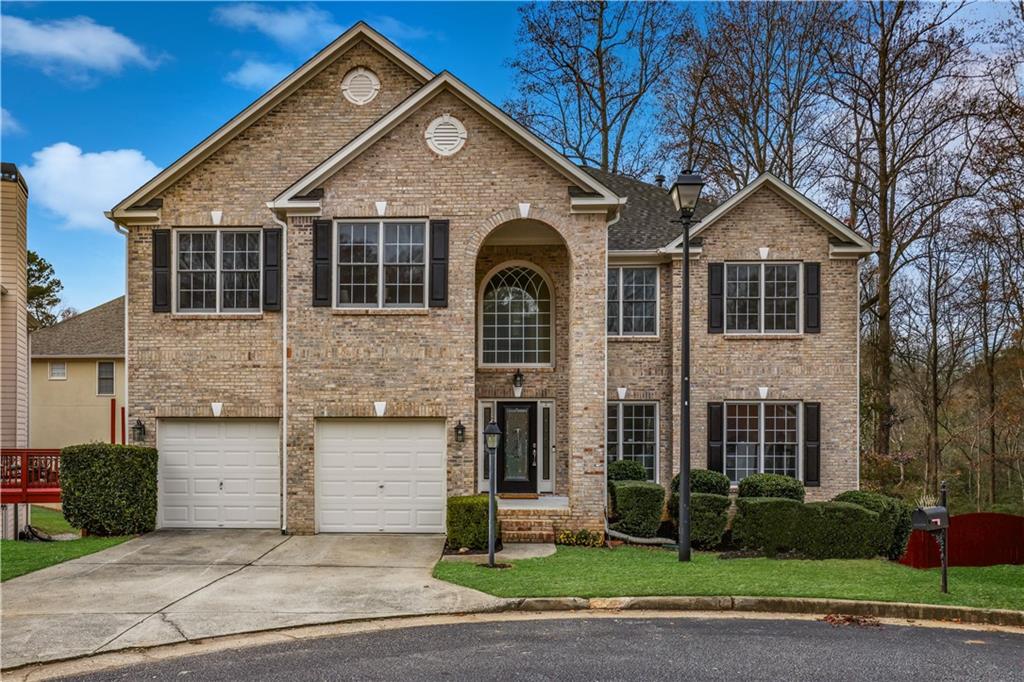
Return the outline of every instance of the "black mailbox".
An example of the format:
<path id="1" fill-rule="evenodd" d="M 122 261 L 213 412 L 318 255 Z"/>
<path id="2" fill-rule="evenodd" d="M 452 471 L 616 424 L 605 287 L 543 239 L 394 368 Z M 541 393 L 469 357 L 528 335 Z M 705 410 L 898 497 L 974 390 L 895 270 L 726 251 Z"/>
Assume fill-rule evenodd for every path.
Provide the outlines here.
<path id="1" fill-rule="evenodd" d="M 949 522 L 948 511 L 946 507 L 938 506 L 931 507 L 920 507 L 915 510 L 912 515 L 912 525 L 914 529 L 932 532 L 942 530 L 948 528 Z"/>

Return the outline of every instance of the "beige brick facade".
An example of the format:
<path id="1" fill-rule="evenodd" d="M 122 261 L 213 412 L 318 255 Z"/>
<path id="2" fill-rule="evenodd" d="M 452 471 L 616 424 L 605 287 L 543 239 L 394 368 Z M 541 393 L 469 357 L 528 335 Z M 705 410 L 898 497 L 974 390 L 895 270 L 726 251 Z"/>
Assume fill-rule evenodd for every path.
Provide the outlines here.
<path id="1" fill-rule="evenodd" d="M 152 225 L 130 225 L 128 240 L 128 397 L 131 419 L 142 418 L 154 443 L 160 417 L 210 417 L 211 402 L 223 402 L 223 417 L 287 417 L 286 526 L 291 533 L 316 532 L 316 420 L 374 416 L 374 402 L 386 401 L 386 417 L 442 417 L 447 424 L 447 495 L 471 494 L 479 486 L 477 400 L 510 397 L 512 369 L 478 366 L 478 296 L 485 275 L 504 262 L 525 260 L 548 276 L 555 302 L 553 367 L 525 368 L 524 397 L 555 401 L 555 494 L 569 497 L 568 509 L 532 514 L 550 527 L 604 529 L 605 401 L 615 399 L 617 386 L 627 386 L 629 400 L 657 400 L 660 411 L 659 479 L 666 484 L 676 466 L 679 358 L 679 259 L 659 264 L 661 305 L 658 337 L 647 339 L 605 338 L 607 219 L 604 213 L 573 213 L 568 190 L 571 181 L 488 119 L 456 92 L 444 89 L 322 183 L 321 217 L 376 220 L 382 217 L 450 220 L 447 308 L 359 310 L 313 307 L 313 215 L 290 214 L 285 232 L 287 332 L 287 405 L 283 405 L 283 312 L 236 315 L 187 315 L 152 312 Z M 757 194 L 706 233 L 704 257 L 694 263 L 694 465 L 704 462 L 702 402 L 747 396 L 767 382 L 774 396 L 823 401 L 823 429 L 832 440 L 823 449 L 823 495 L 856 486 L 856 262 L 829 261 L 827 233 L 775 194 Z M 365 41 L 353 47 L 287 99 L 163 192 L 158 227 L 211 226 L 210 211 L 223 211 L 222 226 L 279 227 L 265 203 L 418 88 L 421 81 Z M 822 261 L 824 333 L 781 341 L 710 338 L 705 332 L 704 287 L 707 259 L 747 258 L 760 246 L 770 246 L 773 257 Z M 468 133 L 464 147 L 454 156 L 437 156 L 423 141 L 427 124 L 445 112 L 460 120 Z M 340 79 L 356 65 L 367 66 L 381 77 L 381 93 L 369 106 L 356 107 L 341 96 Z M 529 222 L 554 237 L 537 244 L 488 242 L 495 229 L 523 218 L 526 203 Z M 455 442 L 454 427 L 459 421 L 467 428 L 465 443 Z"/>

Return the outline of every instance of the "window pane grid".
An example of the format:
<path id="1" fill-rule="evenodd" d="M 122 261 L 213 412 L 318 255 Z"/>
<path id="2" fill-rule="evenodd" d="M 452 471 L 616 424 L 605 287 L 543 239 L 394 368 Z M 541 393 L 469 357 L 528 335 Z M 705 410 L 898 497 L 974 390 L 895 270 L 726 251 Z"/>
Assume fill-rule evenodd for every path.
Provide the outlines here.
<path id="1" fill-rule="evenodd" d="M 385 305 L 408 306 L 421 306 L 424 301 L 425 261 L 425 225 L 421 223 L 386 223 L 384 227 L 384 281 Z"/>
<path id="2" fill-rule="evenodd" d="M 798 425 L 798 412 L 796 404 L 765 404 L 764 429 L 765 451 L 763 472 L 781 474 L 793 477 L 797 477 Z"/>
<path id="3" fill-rule="evenodd" d="M 260 232 L 225 231 L 221 233 L 221 301 L 222 309 L 235 311 L 246 310 L 258 310 L 260 305 Z"/>
<path id="4" fill-rule="evenodd" d="M 179 232 L 177 246 L 178 310 L 185 311 L 215 311 L 217 307 L 216 254 L 216 233 L 211 231 L 203 232 Z"/>
<path id="5" fill-rule="evenodd" d="M 618 335 L 620 330 L 620 318 L 619 277 L 620 271 L 617 267 L 608 269 L 607 284 L 607 333 L 611 335 Z"/>
<path id="6" fill-rule="evenodd" d="M 607 330 L 609 335 L 652 335 L 657 333 L 657 304 L 658 300 L 657 281 L 657 267 L 618 267 L 608 269 L 607 318 L 608 316 Z"/>
<path id="7" fill-rule="evenodd" d="M 732 482 L 738 482 L 747 476 L 758 472 L 759 446 L 759 412 L 757 404 L 743 404 L 729 403 L 726 410 L 726 445 L 725 462 L 726 474 Z"/>
<path id="8" fill-rule="evenodd" d="M 347 223 L 337 225 L 337 249 L 338 305 L 374 306 L 378 305 L 378 291 L 379 223 Z"/>
<path id="9" fill-rule="evenodd" d="M 726 289 L 726 330 L 731 331 L 749 331 L 756 332 L 760 331 L 760 264 L 731 264 L 727 266 Z"/>
<path id="10" fill-rule="evenodd" d="M 777 331 L 794 332 L 798 330 L 799 276 L 799 268 L 798 264 L 770 265 L 765 264 L 764 271 L 765 324 L 765 331 Z"/>
<path id="11" fill-rule="evenodd" d="M 100 362 L 97 367 L 97 374 L 98 378 L 97 393 L 100 395 L 112 395 L 114 392 L 114 364 L 111 362 Z"/>
<path id="12" fill-rule="evenodd" d="M 632 460 L 641 463 L 647 473 L 648 480 L 656 480 L 657 447 L 657 405 L 652 403 L 618 403 L 608 403 L 606 426 L 606 451 L 608 463 L 618 460 Z"/>
<path id="13" fill-rule="evenodd" d="M 482 305 L 482 359 L 484 364 L 551 364 L 551 295 L 547 284 L 539 272 L 525 266 L 513 266 L 495 273 L 486 285 Z"/>

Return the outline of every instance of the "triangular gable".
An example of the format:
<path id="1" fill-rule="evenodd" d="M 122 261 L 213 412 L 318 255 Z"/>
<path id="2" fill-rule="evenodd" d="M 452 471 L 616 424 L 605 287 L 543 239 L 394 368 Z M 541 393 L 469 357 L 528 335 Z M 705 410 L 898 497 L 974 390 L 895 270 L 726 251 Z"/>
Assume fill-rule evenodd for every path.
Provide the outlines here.
<path id="1" fill-rule="evenodd" d="M 303 86 L 333 62 L 338 56 L 358 43 L 360 39 L 365 39 L 423 83 L 428 82 L 435 74 L 364 22 L 358 22 L 233 118 L 130 195 L 117 204 L 109 213 L 111 218 L 139 216 L 141 211 L 130 209 L 147 202 L 202 162 L 270 110 Z M 126 209 L 132 212 L 125 214 Z"/>
<path id="2" fill-rule="evenodd" d="M 692 228 L 690 234 L 691 241 L 763 186 L 768 185 L 788 200 L 797 208 L 814 220 L 843 243 L 831 245 L 832 256 L 840 257 L 845 256 L 850 257 L 868 255 L 874 252 L 873 246 L 861 236 L 801 193 L 772 174 L 765 172 L 711 212 Z M 679 235 L 665 250 L 678 250 L 682 248 L 683 236 Z"/>
<path id="3" fill-rule="evenodd" d="M 479 113 L 543 160 L 584 192 L 572 192 L 570 199 L 575 212 L 599 212 L 615 209 L 625 201 L 596 179 L 582 170 L 538 137 L 451 74 L 446 71 L 441 73 L 285 190 L 267 205 L 272 209 L 309 209 L 314 207 L 307 195 L 336 173 L 443 90 L 452 92 Z"/>

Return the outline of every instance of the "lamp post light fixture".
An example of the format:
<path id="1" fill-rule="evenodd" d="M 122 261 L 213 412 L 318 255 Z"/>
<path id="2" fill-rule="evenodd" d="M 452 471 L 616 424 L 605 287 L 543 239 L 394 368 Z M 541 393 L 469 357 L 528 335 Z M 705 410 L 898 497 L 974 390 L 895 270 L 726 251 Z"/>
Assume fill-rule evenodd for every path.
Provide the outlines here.
<path id="1" fill-rule="evenodd" d="M 512 381 L 514 397 L 519 398 L 521 397 L 524 383 L 524 376 L 519 368 L 512 377 Z"/>
<path id="2" fill-rule="evenodd" d="M 494 569 L 495 565 L 496 523 L 496 481 L 497 477 L 496 464 L 496 451 L 499 444 L 502 432 L 496 421 L 492 419 L 484 429 L 484 438 L 489 460 L 489 495 L 488 518 L 488 566 Z"/>
<path id="3" fill-rule="evenodd" d="M 691 455 L 690 448 L 691 421 L 690 416 L 690 233 L 693 217 L 699 197 L 705 183 L 702 177 L 688 169 L 679 175 L 669 191 L 675 208 L 679 213 L 679 220 L 673 221 L 682 224 L 683 234 L 682 320 L 682 376 L 683 392 L 679 497 L 679 522 L 678 561 L 691 561 L 690 476 Z"/>
<path id="4" fill-rule="evenodd" d="M 463 443 L 465 439 L 465 428 L 460 419 L 454 429 L 455 439 L 456 443 Z"/>
<path id="5" fill-rule="evenodd" d="M 131 428 L 131 437 L 133 443 L 141 443 L 145 441 L 146 429 L 144 424 L 139 417 Z"/>

